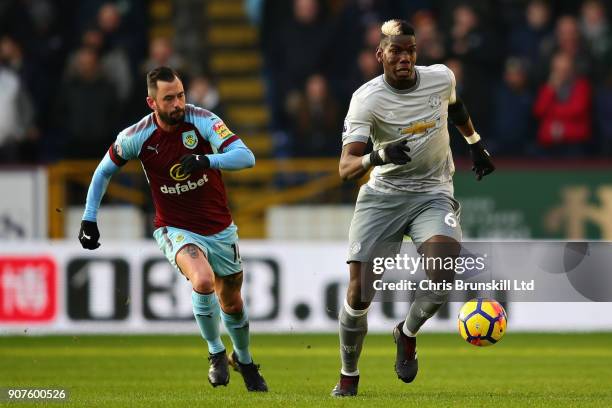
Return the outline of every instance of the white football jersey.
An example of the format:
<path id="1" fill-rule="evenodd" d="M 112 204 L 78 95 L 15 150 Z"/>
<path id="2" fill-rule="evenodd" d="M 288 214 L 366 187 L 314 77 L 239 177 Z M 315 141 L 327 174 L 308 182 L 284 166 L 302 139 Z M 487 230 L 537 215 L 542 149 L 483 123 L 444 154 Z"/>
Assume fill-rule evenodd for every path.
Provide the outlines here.
<path id="1" fill-rule="evenodd" d="M 404 165 L 389 164 L 375 167 L 371 173 L 368 185 L 378 191 L 387 192 L 407 191 L 414 192 L 446 192 L 453 195 L 452 176 L 455 170 L 450 148 L 447 122 L 449 101 L 455 101 L 455 79 L 451 70 L 443 64 L 428 66 L 415 66 L 417 79 L 413 88 L 402 90 L 393 89 L 384 79 L 384 75 L 379 76 L 368 82 L 354 92 L 344 124 L 342 139 L 344 145 L 354 142 L 367 142 L 370 137 L 375 149 L 380 149 L 393 142 L 407 138 L 410 152 L 411 161 Z"/>

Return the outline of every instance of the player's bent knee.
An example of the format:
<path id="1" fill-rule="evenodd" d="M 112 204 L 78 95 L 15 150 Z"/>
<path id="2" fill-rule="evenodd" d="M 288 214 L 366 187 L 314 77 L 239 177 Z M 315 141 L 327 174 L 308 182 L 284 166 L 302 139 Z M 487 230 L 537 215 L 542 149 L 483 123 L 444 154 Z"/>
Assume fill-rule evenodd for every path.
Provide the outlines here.
<path id="1" fill-rule="evenodd" d="M 219 299 L 222 310 L 226 313 L 231 314 L 240 313 L 243 309 L 243 300 L 241 296 L 240 289 L 236 290 L 227 290 L 227 286 L 223 290 L 219 291 Z"/>
<path id="2" fill-rule="evenodd" d="M 347 292 L 347 302 L 350 307 L 357 310 L 362 310 L 366 309 L 370 306 L 371 300 L 371 296 L 364 292 L 360 282 L 356 282 L 355 284 L 349 284 Z"/>
<path id="3" fill-rule="evenodd" d="M 430 238 L 419 247 L 419 252 L 423 254 L 427 257 L 443 256 L 459 256 L 461 249 L 461 244 L 455 239 L 451 237 L 443 235 L 435 235 Z"/>
<path id="4" fill-rule="evenodd" d="M 200 293 L 210 293 L 214 291 L 214 279 L 212 275 L 205 273 L 193 273 L 190 278 L 191 283 L 194 290 Z"/>
<path id="5" fill-rule="evenodd" d="M 235 314 L 239 313 L 243 311 L 243 303 L 241 298 L 237 298 L 239 299 L 229 302 L 225 302 L 221 301 L 221 308 L 225 314 Z"/>
<path id="6" fill-rule="evenodd" d="M 347 301 L 350 307 L 360 310 L 368 308 L 375 293 L 372 283 L 373 274 L 369 271 L 365 271 L 366 264 L 359 262 L 352 262 L 349 267 L 350 269 L 350 278 L 347 293 Z"/>

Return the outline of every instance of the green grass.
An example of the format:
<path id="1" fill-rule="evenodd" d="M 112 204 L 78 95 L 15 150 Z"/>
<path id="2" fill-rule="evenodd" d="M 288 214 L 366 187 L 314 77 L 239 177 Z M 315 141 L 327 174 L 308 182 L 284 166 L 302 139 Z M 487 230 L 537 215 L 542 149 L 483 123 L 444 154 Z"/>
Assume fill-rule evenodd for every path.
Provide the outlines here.
<path id="1" fill-rule="evenodd" d="M 247 394 L 239 374 L 233 372 L 229 386 L 213 389 L 206 380 L 207 366 L 205 347 L 198 336 L 104 336 L 0 337 L 0 387 L 66 387 L 71 391 L 69 404 L 46 404 L 50 406 L 109 407 L 196 407 L 273 406 L 282 407 L 305 406 L 458 407 L 612 406 L 612 334 L 532 334 L 510 333 L 501 343 L 489 348 L 477 348 L 463 342 L 456 334 L 423 334 L 419 336 L 419 375 L 413 384 L 400 383 L 393 370 L 394 346 L 391 335 L 368 335 L 360 366 L 361 372 L 360 395 L 354 399 L 333 399 L 328 394 L 338 378 L 339 365 L 337 335 L 254 335 L 252 343 L 256 362 L 260 363 L 270 389 L 268 394 Z M 32 404 L 21 403 L 13 406 L 26 407 Z"/>

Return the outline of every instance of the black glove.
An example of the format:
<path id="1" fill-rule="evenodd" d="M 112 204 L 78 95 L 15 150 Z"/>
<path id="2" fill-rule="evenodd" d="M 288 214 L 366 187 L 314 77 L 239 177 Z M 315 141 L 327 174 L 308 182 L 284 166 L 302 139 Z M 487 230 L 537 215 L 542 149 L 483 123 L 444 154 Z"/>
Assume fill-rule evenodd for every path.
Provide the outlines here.
<path id="1" fill-rule="evenodd" d="M 183 170 L 184 174 L 189 174 L 197 170 L 210 168 L 210 162 L 209 158 L 205 155 L 188 154 L 183 156 L 180 160 Z"/>
<path id="2" fill-rule="evenodd" d="M 479 140 L 478 142 L 469 145 L 470 149 L 470 152 L 473 163 L 472 171 L 474 171 L 477 179 L 479 182 L 484 176 L 493 172 L 496 169 L 491 160 L 491 156 L 485 148 L 483 143 Z"/>
<path id="3" fill-rule="evenodd" d="M 383 148 L 384 149 L 374 150 L 370 155 L 370 162 L 372 166 L 374 166 L 392 163 L 398 165 L 403 165 L 412 160 L 407 153 L 411 151 L 407 144 L 407 139 L 403 140 L 391 143 Z"/>
<path id="4" fill-rule="evenodd" d="M 82 220 L 78 238 L 83 248 L 93 250 L 99 247 L 101 245 L 98 241 L 100 237 L 99 231 L 96 222 Z"/>

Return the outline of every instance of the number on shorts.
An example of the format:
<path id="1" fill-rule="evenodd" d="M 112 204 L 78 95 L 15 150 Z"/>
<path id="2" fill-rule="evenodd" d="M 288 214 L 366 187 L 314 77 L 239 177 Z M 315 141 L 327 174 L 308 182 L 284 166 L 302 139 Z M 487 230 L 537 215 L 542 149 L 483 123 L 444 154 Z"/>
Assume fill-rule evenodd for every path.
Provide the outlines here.
<path id="1" fill-rule="evenodd" d="M 455 228 L 457 225 L 457 221 L 455 217 L 455 214 L 451 212 L 450 212 L 445 216 L 444 221 L 448 226 Z"/>
<path id="2" fill-rule="evenodd" d="M 234 253 L 234 262 L 240 261 L 240 255 L 239 248 L 237 243 L 234 243 L 230 246 L 232 246 Z"/>

